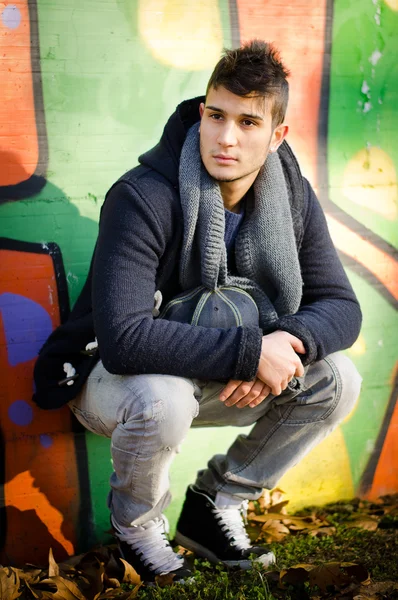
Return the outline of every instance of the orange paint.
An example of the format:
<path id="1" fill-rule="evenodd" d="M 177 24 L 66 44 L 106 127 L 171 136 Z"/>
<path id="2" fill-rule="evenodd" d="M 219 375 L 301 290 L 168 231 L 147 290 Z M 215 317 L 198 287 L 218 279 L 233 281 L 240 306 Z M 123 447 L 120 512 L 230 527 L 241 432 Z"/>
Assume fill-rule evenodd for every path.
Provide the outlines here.
<path id="1" fill-rule="evenodd" d="M 318 156 L 318 125 L 323 63 L 326 14 L 326 0 L 309 0 L 305 2 L 294 0 L 289 3 L 276 3 L 257 0 L 250 2 L 246 0 L 237 0 L 241 42 L 256 38 L 273 42 L 280 51 L 283 61 L 291 72 L 289 109 L 286 120 L 290 128 L 288 140 L 297 154 L 303 173 L 316 185 L 316 171 Z"/>
<path id="2" fill-rule="evenodd" d="M 397 398 L 395 398 L 395 408 L 390 421 L 388 429 L 380 455 L 370 491 L 369 490 L 368 497 L 373 499 L 383 495 L 397 492 L 398 488 L 398 466 L 397 462 L 398 450 L 398 407 Z"/>
<path id="3" fill-rule="evenodd" d="M 386 288 L 397 300 L 398 298 L 398 266 L 397 262 L 393 257 L 379 249 L 350 229 L 329 215 L 327 215 L 328 226 L 335 245 L 340 250 L 367 268 Z"/>
<path id="4" fill-rule="evenodd" d="M 42 493 L 30 471 L 26 471 L 15 476 L 7 485 L 6 505 L 14 508 L 23 513 L 29 511 L 34 511 L 35 515 L 41 523 L 45 525 L 55 541 L 65 550 L 66 554 L 73 554 L 74 550 L 74 546 L 65 536 L 62 529 L 64 519 L 62 513 L 55 507 L 50 502 L 46 494 Z M 10 519 L 7 525 L 7 532 L 10 539 L 15 540 L 21 537 L 21 533 L 25 536 L 25 531 L 21 531 L 21 527 L 20 516 L 19 521 Z M 35 521 L 29 512 L 29 518 L 28 531 L 31 530 L 36 546 L 35 560 L 37 560 L 37 547 L 43 546 L 34 534 Z M 49 548 L 47 540 L 45 540 L 45 545 L 43 550 L 46 554 Z M 24 556 L 27 556 L 26 551 L 26 541 L 23 541 Z M 42 465 L 45 476 L 47 469 L 47 464 Z M 20 440 L 16 440 L 19 447 L 20 445 Z M 70 526 L 66 528 L 71 530 Z"/>
<path id="5" fill-rule="evenodd" d="M 7 27 L 0 18 L 0 54 L 2 58 L 0 62 L 1 98 L 0 113 L 0 186 L 14 185 L 26 180 L 36 171 L 39 157 L 31 60 L 31 31 L 28 4 L 28 0 L 13 0 L 12 4 L 0 0 L 0 15 L 6 7 L 15 6 L 21 15 L 20 25 L 15 29 Z"/>
<path id="6" fill-rule="evenodd" d="M 31 402 L 34 359 L 13 366 L 9 365 L 4 328 L 0 317 L 0 372 L 4 375 L 0 395 L 0 420 L 5 446 L 5 475 L 4 490 L 7 520 L 7 534 L 5 547 L 0 554 L 0 562 L 7 560 L 13 564 L 21 562 L 30 556 L 40 563 L 47 560 L 49 546 L 53 547 L 58 560 L 73 552 L 77 538 L 75 530 L 78 519 L 79 497 L 79 483 L 76 466 L 74 436 L 71 430 L 71 416 L 68 407 L 54 411 L 42 411 Z M 7 293 L 22 295 L 41 305 L 50 315 L 53 327 L 59 324 L 59 310 L 53 262 L 49 255 L 6 250 L 0 250 L 0 294 Z M 31 423 L 27 425 L 16 425 L 9 417 L 8 408 L 17 400 L 23 400 L 30 406 L 32 413 Z M 50 447 L 42 446 L 40 434 L 45 434 L 51 442 Z"/>

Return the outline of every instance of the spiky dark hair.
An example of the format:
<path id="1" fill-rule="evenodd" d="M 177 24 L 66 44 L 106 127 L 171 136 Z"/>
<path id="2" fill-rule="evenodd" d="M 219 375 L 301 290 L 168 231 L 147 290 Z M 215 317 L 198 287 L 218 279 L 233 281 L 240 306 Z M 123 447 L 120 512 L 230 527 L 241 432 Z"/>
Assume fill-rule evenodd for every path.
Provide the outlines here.
<path id="1" fill-rule="evenodd" d="M 289 72 L 283 64 L 278 50 L 270 43 L 255 39 L 236 49 L 225 49 L 211 76 L 207 86 L 206 95 L 211 88 L 217 89 L 221 85 L 229 91 L 239 96 L 257 95 L 272 100 L 271 111 L 273 128 L 283 122 L 288 104 L 289 86 L 287 79 Z"/>

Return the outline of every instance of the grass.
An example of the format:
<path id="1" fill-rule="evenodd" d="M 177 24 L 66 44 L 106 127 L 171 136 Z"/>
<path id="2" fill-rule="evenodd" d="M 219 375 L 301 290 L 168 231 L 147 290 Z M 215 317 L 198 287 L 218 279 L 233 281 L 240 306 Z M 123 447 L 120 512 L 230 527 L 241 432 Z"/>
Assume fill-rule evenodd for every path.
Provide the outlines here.
<path id="1" fill-rule="evenodd" d="M 359 501 L 355 500 L 349 503 L 343 502 L 326 505 L 321 510 L 322 514 L 332 526 L 336 526 L 336 533 L 331 536 L 316 538 L 304 535 L 285 538 L 284 542 L 276 549 L 279 567 L 291 566 L 291 561 L 301 562 L 306 561 L 317 563 L 331 561 L 357 562 L 365 566 L 369 571 L 373 580 L 378 581 L 389 580 L 398 582 L 398 515 L 379 514 L 378 527 L 375 531 L 351 527 Z M 309 514 L 314 510 L 320 512 L 319 507 L 309 507 L 297 514 L 302 515 Z M 377 513 L 377 505 L 369 504 L 369 508 L 374 507 L 373 514 Z"/>
<path id="2" fill-rule="evenodd" d="M 354 500 L 353 503 L 338 503 L 321 508 L 322 515 L 335 530 L 334 534 L 321 537 L 311 537 L 308 533 L 300 532 L 285 537 L 282 541 L 268 544 L 277 556 L 277 567 L 271 572 L 255 568 L 245 572 L 228 570 L 220 565 L 215 566 L 203 560 L 195 560 L 192 565 L 194 570 L 193 581 L 185 586 L 149 587 L 137 588 L 134 596 L 140 600 L 302 600 L 313 598 L 342 598 L 338 588 L 311 588 L 307 581 L 281 588 L 279 582 L 281 572 L 301 563 L 316 565 L 324 565 L 331 562 L 360 564 L 367 569 L 372 582 L 398 582 L 398 516 L 382 515 L 375 531 L 351 527 L 356 506 Z M 372 598 L 398 598 L 398 584 L 397 589 Z M 351 590 L 342 597 L 347 599 L 354 598 L 354 585 Z M 319 509 L 310 508 L 298 513 L 303 516 Z"/>
<path id="3" fill-rule="evenodd" d="M 333 561 L 342 562 L 352 562 L 366 566 L 373 581 L 398 581 L 398 533 L 385 530 L 372 532 L 355 529 L 347 529 L 342 525 L 337 525 L 335 535 L 322 538 L 313 538 L 306 534 L 300 534 L 270 545 L 278 558 L 277 569 L 286 569 L 300 563 L 322 564 Z M 308 585 L 293 587 L 283 590 L 276 587 L 279 578 L 275 572 L 268 578 L 267 573 L 256 568 L 245 572 L 239 571 L 228 571 L 220 565 L 214 566 L 204 560 L 194 560 L 194 581 L 187 586 L 149 587 L 141 588 L 136 596 L 140 600 L 270 600 L 282 598 L 286 600 L 303 600 L 312 596 L 311 590 Z M 398 593 L 394 596 L 398 599 Z"/>

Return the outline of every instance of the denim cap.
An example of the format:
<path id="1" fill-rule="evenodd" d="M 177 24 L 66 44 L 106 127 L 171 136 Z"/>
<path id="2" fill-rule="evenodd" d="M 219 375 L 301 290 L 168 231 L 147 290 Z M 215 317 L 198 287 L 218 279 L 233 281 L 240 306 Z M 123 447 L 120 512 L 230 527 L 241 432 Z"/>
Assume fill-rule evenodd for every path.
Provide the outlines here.
<path id="1" fill-rule="evenodd" d="M 159 318 L 200 326 L 225 329 L 233 327 L 259 325 L 259 312 L 256 304 L 252 297 L 244 290 L 231 286 L 222 286 L 214 290 L 210 290 L 203 285 L 194 289 L 178 295 L 166 305 L 160 313 Z"/>

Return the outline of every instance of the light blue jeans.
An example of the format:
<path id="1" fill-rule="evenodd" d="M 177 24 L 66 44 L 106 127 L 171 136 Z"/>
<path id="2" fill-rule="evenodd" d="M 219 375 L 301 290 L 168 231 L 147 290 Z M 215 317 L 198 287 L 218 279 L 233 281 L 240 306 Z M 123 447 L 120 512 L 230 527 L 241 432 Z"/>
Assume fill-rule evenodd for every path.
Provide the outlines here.
<path id="1" fill-rule="evenodd" d="M 110 479 L 111 489 L 109 505 L 116 522 L 123 526 L 138 525 L 159 516 L 170 502 L 169 481 L 169 468 L 183 440 L 191 427 L 236 426 L 254 425 L 248 435 L 239 435 L 225 454 L 213 456 L 206 468 L 198 473 L 196 483 L 199 488 L 215 496 L 218 491 L 245 499 L 254 499 L 260 496 L 263 488 L 272 489 L 283 474 L 299 462 L 309 451 L 326 437 L 351 411 L 359 395 L 361 378 L 353 364 L 344 354 L 336 353 L 310 366 L 295 392 L 287 389 L 279 397 L 270 396 L 255 408 L 226 407 L 219 399 L 219 393 L 225 384 L 214 381 L 209 382 L 164 375 L 113 375 L 107 372 L 101 362 L 97 364 L 79 396 L 68 404 L 78 419 L 89 431 L 111 438 L 111 450 L 114 471 Z"/>

